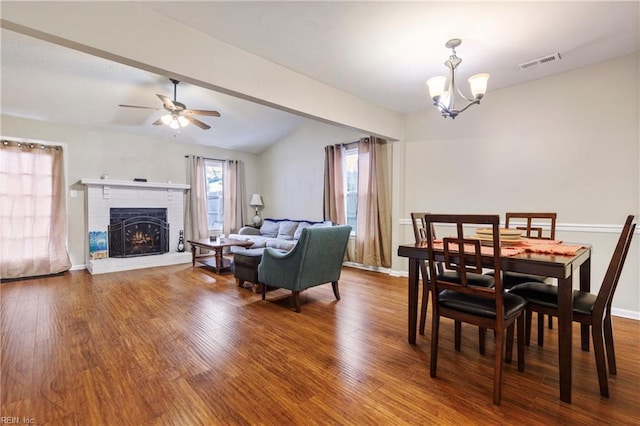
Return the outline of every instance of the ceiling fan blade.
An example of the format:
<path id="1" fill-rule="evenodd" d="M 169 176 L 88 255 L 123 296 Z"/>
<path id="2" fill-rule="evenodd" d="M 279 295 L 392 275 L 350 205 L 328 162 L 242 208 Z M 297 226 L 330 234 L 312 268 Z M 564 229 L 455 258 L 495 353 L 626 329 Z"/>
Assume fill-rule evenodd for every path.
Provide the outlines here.
<path id="1" fill-rule="evenodd" d="M 154 125 L 159 126 L 157 125 L 162 125 L 164 124 L 161 118 L 158 119 L 152 123 Z"/>
<path id="2" fill-rule="evenodd" d="M 177 110 L 175 105 L 171 99 L 163 95 L 159 94 L 156 95 L 161 99 L 163 103 L 165 108 L 171 111 Z"/>
<path id="3" fill-rule="evenodd" d="M 190 122 L 204 130 L 210 129 L 211 127 L 205 123 L 192 117 L 187 115 L 188 116 L 185 116 L 189 122 Z"/>
<path id="4" fill-rule="evenodd" d="M 211 116 L 219 117 L 221 116 L 219 112 L 218 111 L 204 110 L 191 109 L 187 109 L 183 111 L 186 114 L 194 115 Z"/>
<path id="5" fill-rule="evenodd" d="M 135 108 L 145 109 L 160 110 L 159 108 L 143 106 L 128 105 L 124 104 L 119 104 L 118 106 L 122 107 Z"/>

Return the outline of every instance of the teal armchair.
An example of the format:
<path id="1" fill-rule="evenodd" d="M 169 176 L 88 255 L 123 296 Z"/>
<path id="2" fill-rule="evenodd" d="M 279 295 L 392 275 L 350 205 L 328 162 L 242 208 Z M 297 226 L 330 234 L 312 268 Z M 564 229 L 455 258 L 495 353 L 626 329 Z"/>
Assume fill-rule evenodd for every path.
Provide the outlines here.
<path id="1" fill-rule="evenodd" d="M 336 300 L 340 299 L 338 284 L 345 253 L 351 230 L 350 226 L 344 225 L 304 229 L 295 247 L 287 253 L 282 253 L 270 248 L 265 248 L 261 262 L 258 267 L 258 279 L 262 286 L 262 300 L 266 300 L 266 286 L 291 289 L 296 312 L 300 312 L 300 292 L 311 287 L 331 282 Z"/>

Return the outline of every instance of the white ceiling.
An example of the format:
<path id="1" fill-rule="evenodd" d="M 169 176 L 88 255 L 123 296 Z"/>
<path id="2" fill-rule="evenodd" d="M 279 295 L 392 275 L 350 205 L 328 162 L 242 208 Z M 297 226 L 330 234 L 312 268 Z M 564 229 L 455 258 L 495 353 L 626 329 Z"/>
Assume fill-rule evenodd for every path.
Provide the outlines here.
<path id="1" fill-rule="evenodd" d="M 431 108 L 424 81 L 431 76 L 446 73 L 443 63 L 451 52 L 443 46 L 449 38 L 461 38 L 463 42 L 456 52 L 464 61 L 459 69 L 459 82 L 478 72 L 491 73 L 487 97 L 491 91 L 637 52 L 639 48 L 640 3 L 636 1 L 620 2 L 272 2 L 165 2 L 139 2 L 139 7 L 153 11 L 254 54 L 369 101 L 401 113 Z M 2 29 L 2 113 L 8 115 L 162 137 L 171 132 L 167 127 L 150 125 L 161 113 L 150 110 L 118 108 L 118 103 L 160 107 L 156 93 L 173 97 L 172 85 L 166 78 Z M 178 100 L 195 109 L 214 109 L 220 111 L 222 118 L 202 117 L 213 129 L 205 131 L 191 125 L 175 138 L 186 143 L 196 143 L 258 153 L 299 126 L 305 118 L 198 87 L 182 84 L 178 88 Z M 517 64 L 559 52 L 561 61 L 522 71 Z"/>

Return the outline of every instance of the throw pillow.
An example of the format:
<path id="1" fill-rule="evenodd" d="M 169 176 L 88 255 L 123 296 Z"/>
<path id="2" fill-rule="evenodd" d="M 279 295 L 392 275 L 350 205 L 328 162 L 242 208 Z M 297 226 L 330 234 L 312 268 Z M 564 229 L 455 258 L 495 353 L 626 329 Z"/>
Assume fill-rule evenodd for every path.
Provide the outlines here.
<path id="1" fill-rule="evenodd" d="M 269 237 L 274 238 L 277 236 L 279 228 L 279 224 L 280 223 L 269 220 L 264 220 L 264 221 L 260 229 L 260 234 L 265 237 Z"/>
<path id="2" fill-rule="evenodd" d="M 283 221 L 279 223 L 279 228 L 277 236 L 278 239 L 287 240 L 294 240 L 294 235 L 298 226 L 298 222 L 288 221 Z"/>
<path id="3" fill-rule="evenodd" d="M 299 240 L 303 229 L 306 228 L 310 227 L 312 225 L 308 222 L 299 222 L 298 226 L 294 234 L 293 239 L 295 240 Z"/>

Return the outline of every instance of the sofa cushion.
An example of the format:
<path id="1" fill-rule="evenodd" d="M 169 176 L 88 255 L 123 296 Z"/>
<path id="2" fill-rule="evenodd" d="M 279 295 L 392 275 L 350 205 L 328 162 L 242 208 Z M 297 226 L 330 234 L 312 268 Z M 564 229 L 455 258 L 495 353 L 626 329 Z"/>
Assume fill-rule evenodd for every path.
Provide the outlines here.
<path id="1" fill-rule="evenodd" d="M 269 237 L 273 238 L 277 237 L 279 229 L 279 223 L 268 219 L 265 219 L 260 229 L 260 234 L 265 237 Z"/>
<path id="2" fill-rule="evenodd" d="M 293 240 L 295 232 L 299 225 L 298 222 L 290 221 L 283 221 L 279 223 L 279 227 L 278 231 L 277 238 L 283 240 Z"/>
<path id="3" fill-rule="evenodd" d="M 293 237 L 294 240 L 299 240 L 303 229 L 311 226 L 312 225 L 308 222 L 304 221 L 300 222 L 299 222 L 296 230 Z"/>
<path id="4" fill-rule="evenodd" d="M 289 251 L 293 249 L 296 245 L 297 241 L 291 240 L 286 240 L 276 239 L 274 240 L 268 240 L 266 243 L 266 247 L 274 248 L 275 249 L 285 251 Z"/>
<path id="5" fill-rule="evenodd" d="M 325 221 L 321 222 L 317 222 L 312 224 L 311 227 L 314 228 L 332 227 L 332 222 L 330 221 Z"/>

